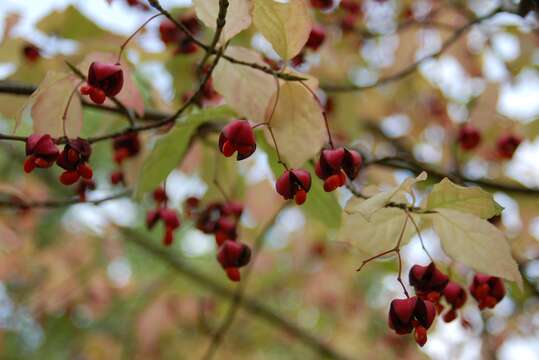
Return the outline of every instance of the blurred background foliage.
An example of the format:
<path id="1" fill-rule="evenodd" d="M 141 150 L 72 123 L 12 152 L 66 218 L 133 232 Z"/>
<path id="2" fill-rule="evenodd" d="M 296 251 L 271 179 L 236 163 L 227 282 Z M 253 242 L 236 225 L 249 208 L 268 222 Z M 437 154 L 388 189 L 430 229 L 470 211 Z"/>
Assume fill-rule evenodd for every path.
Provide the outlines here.
<path id="1" fill-rule="evenodd" d="M 144 228 L 145 211 L 153 205 L 146 197 L 139 203 L 126 198 L 95 205 L 85 204 L 27 211 L 2 208 L 0 220 L 0 359 L 191 359 L 200 357 L 229 306 L 231 285 L 215 260 L 214 239 L 200 233 L 186 217 L 171 249 L 160 250 L 161 228 L 150 232 Z M 360 274 L 355 272 L 363 257 L 352 245 L 335 241 L 342 205 L 351 193 L 327 194 L 316 181 L 305 208 L 286 205 L 264 235 L 266 245 L 257 260 L 246 296 L 354 359 L 414 359 L 539 358 L 539 312 L 537 283 L 539 279 L 539 222 L 537 201 L 539 193 L 506 192 L 488 188 L 505 208 L 499 227 L 506 233 L 528 283 L 523 292 L 511 287 L 509 296 L 494 310 L 481 315 L 471 300 L 462 313 L 471 326 L 438 322 L 425 349 L 419 349 L 409 337 L 398 338 L 387 329 L 387 306 L 399 290 L 393 260 L 372 263 Z M 539 38 L 536 19 L 505 13 L 470 29 L 439 57 L 422 63 L 417 70 L 401 80 L 360 92 L 326 93 L 334 106 L 329 119 L 337 141 L 355 145 L 372 159 L 395 155 L 395 143 L 405 148 L 421 163 L 445 173 L 453 171 L 457 125 L 467 120 L 480 129 L 484 139 L 480 148 L 471 154 L 457 153 L 463 174 L 473 179 L 482 178 L 514 186 L 539 187 L 538 141 L 539 127 Z M 401 71 L 436 49 L 474 16 L 481 16 L 502 3 L 495 0 L 444 1 L 436 0 L 360 0 L 364 12 L 351 31 L 342 31 L 343 11 L 338 8 L 326 13 L 313 11 L 317 22 L 327 27 L 328 39 L 318 53 L 309 54 L 298 70 L 317 76 L 321 84 L 353 84 L 364 86 Z M 77 64 L 94 51 L 116 53 L 124 38 L 153 13 L 123 1 L 14 1 L 0 2 L 4 30 L 0 48 L 0 77 L 29 86 L 40 84 L 48 70 L 67 71 L 64 59 Z M 250 245 L 283 204 L 273 189 L 275 154 L 261 136 L 257 156 L 239 164 L 216 153 L 216 135 L 194 142 L 182 164 L 166 180 L 174 208 L 181 210 L 187 196 L 201 196 L 205 202 L 221 197 L 212 182 L 215 175 L 231 197 L 246 203 L 240 238 Z M 143 95 L 145 108 L 170 114 L 181 105 L 184 94 L 197 88 L 196 66 L 204 54 L 176 55 L 159 41 L 157 19 L 129 46 L 126 53 L 137 86 Z M 256 311 L 241 309 L 216 358 L 223 359 L 311 359 L 327 357 Z M 0 185 L 5 200 L 16 191 L 33 200 L 70 198 L 75 190 L 59 185 L 55 169 L 23 176 L 23 145 L 2 141 L 0 155 Z M 114 167 L 110 141 L 95 144 L 91 160 L 98 186 L 88 197 L 96 199 L 118 192 L 107 180 Z M 123 127 L 126 121 L 119 115 L 85 107 L 82 137 L 106 133 Z M 360 175 L 357 185 L 395 186 L 415 169 L 370 166 Z M 0 95 L 0 128 L 8 134 L 28 97 L 4 93 Z M 493 157 L 495 140 L 509 130 L 526 138 L 511 162 L 499 162 Z M 237 35 L 231 43 L 257 49 L 271 58 L 273 52 L 253 28 Z M 416 239 L 403 250 L 406 268 L 417 262 L 427 262 Z M 173 14 L 192 13 L 188 1 L 162 1 Z M 34 62 L 24 57 L 22 48 L 31 42 L 40 48 L 41 56 Z M 445 261 L 434 234 L 426 229 L 425 236 L 437 259 Z M 31 118 L 22 121 L 16 134 L 27 135 L 31 132 Z M 134 159 L 128 171 L 135 179 L 140 169 L 141 159 Z M 145 133 L 143 159 L 155 138 Z M 465 284 L 471 274 L 459 268 L 455 275 Z M 212 33 L 206 29 L 200 38 L 210 41 Z M 427 24 L 423 14 L 436 11 Z M 40 9 L 37 16 L 28 8 L 34 6 Z M 200 281 L 193 272 L 212 282 Z"/>

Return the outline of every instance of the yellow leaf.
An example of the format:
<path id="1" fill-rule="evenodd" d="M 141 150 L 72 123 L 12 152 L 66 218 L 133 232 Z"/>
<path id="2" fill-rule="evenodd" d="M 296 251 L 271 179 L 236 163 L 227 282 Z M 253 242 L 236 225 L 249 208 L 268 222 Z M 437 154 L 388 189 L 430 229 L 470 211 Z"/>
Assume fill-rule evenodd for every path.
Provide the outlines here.
<path id="1" fill-rule="evenodd" d="M 229 5 L 225 21 L 225 25 L 222 32 L 220 40 L 225 41 L 229 40 L 237 34 L 249 27 L 252 21 L 251 15 L 252 5 L 250 0 L 229 0 Z M 198 18 L 207 26 L 213 29 L 216 29 L 216 23 L 219 12 L 219 0 L 193 0 L 193 4 Z"/>

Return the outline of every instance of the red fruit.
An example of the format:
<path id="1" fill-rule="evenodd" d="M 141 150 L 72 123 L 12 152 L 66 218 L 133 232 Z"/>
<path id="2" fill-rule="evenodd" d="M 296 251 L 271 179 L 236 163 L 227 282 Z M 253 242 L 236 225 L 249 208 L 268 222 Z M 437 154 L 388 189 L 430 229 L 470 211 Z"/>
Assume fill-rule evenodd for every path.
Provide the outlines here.
<path id="1" fill-rule="evenodd" d="M 362 156 L 356 151 L 343 148 L 338 148 L 336 149 L 330 149 L 322 150 L 319 160 L 315 166 L 315 171 L 318 177 L 325 181 L 324 187 L 325 191 L 330 192 L 345 184 L 346 180 L 344 176 L 346 174 L 351 181 L 356 178 L 359 172 L 362 162 Z"/>
<path id="2" fill-rule="evenodd" d="M 228 278 L 232 281 L 237 282 L 238 282 L 241 280 L 241 276 L 238 268 L 226 268 L 225 270 Z"/>
<path id="3" fill-rule="evenodd" d="M 81 202 L 85 202 L 86 200 L 86 195 L 87 191 L 96 189 L 96 185 L 94 181 L 92 180 L 81 179 L 81 180 L 78 184 L 77 189 L 77 193 L 79 196 Z"/>
<path id="4" fill-rule="evenodd" d="M 522 141 L 522 138 L 516 135 L 509 134 L 501 137 L 497 142 L 497 153 L 500 158 L 505 159 L 510 159 L 513 157 L 514 153 Z"/>
<path id="5" fill-rule="evenodd" d="M 332 8 L 334 4 L 334 1 L 332 0 L 311 0 L 310 2 L 312 7 L 317 9 L 324 10 L 328 10 Z"/>
<path id="6" fill-rule="evenodd" d="M 32 44 L 28 44 L 23 47 L 23 54 L 27 61 L 34 62 L 39 59 L 41 54 L 41 50 L 36 46 Z"/>
<path id="7" fill-rule="evenodd" d="M 114 185 L 116 185 L 120 183 L 124 183 L 124 176 L 123 172 L 119 171 L 114 171 L 116 172 L 111 173 L 110 178 L 111 183 Z"/>
<path id="8" fill-rule="evenodd" d="M 163 43 L 167 44 L 175 43 L 179 41 L 181 37 L 181 31 L 177 27 L 172 21 L 168 19 L 164 19 L 159 25 L 159 29 L 160 37 Z"/>
<path id="9" fill-rule="evenodd" d="M 292 65 L 292 66 L 297 67 L 301 66 L 305 61 L 305 55 L 303 51 L 302 51 L 290 60 Z"/>
<path id="10" fill-rule="evenodd" d="M 250 248 L 246 245 L 242 243 L 234 241 L 226 240 L 219 249 L 217 256 L 218 261 L 224 269 L 231 268 L 239 268 L 244 266 L 248 264 L 250 260 L 251 256 L 251 252 Z"/>
<path id="11" fill-rule="evenodd" d="M 313 25 L 308 39 L 305 45 L 306 47 L 311 49 L 315 51 L 324 43 L 326 37 L 326 33 L 324 28 L 322 26 L 318 25 Z"/>
<path id="12" fill-rule="evenodd" d="M 159 187 L 154 190 L 153 195 L 154 201 L 158 203 L 166 202 L 168 199 L 168 197 L 164 188 L 163 187 Z"/>
<path id="13" fill-rule="evenodd" d="M 122 89 L 124 80 L 123 77 L 123 73 L 120 64 L 113 64 L 98 62 L 93 62 L 90 66 L 88 72 L 87 85 L 81 87 L 81 94 L 88 94 L 93 102 L 101 105 L 105 100 L 107 96 L 116 96 Z"/>
<path id="14" fill-rule="evenodd" d="M 306 199 L 306 193 L 310 190 L 311 184 L 311 178 L 310 174 L 306 171 L 302 169 L 291 169 L 293 170 L 288 170 L 283 173 L 276 182 L 276 191 L 287 200 L 294 198 L 297 204 L 300 205 L 304 203 Z"/>
<path id="15" fill-rule="evenodd" d="M 476 128 L 468 124 L 464 124 L 459 130 L 458 141 L 462 149 L 467 150 L 471 150 L 477 147 L 481 140 L 481 136 L 480 132 Z"/>
<path id="16" fill-rule="evenodd" d="M 225 156 L 230 157 L 237 151 L 237 160 L 242 160 L 248 157 L 254 153 L 256 149 L 256 144 L 253 131 L 248 121 L 242 120 L 234 120 L 223 128 L 219 138 L 219 146 L 220 150 Z"/>
<path id="17" fill-rule="evenodd" d="M 32 171 L 35 167 L 44 168 L 51 167 L 58 157 L 59 153 L 58 149 L 51 136 L 47 134 L 43 135 L 37 134 L 32 134 L 26 140 L 26 145 L 25 149 L 27 157 L 24 164 L 24 170 L 28 173 Z"/>
<path id="18" fill-rule="evenodd" d="M 342 18 L 340 25 L 342 31 L 345 32 L 351 32 L 355 29 L 355 25 L 357 21 L 358 17 L 356 14 L 351 13 L 346 15 Z"/>
<path id="19" fill-rule="evenodd" d="M 61 174 L 59 179 L 61 183 L 67 186 L 73 184 L 79 180 L 80 179 L 80 175 L 75 171 L 66 171 Z"/>
<path id="20" fill-rule="evenodd" d="M 465 304 L 467 297 L 466 293 L 463 287 L 461 287 L 457 282 L 450 281 L 445 288 L 443 292 L 444 297 L 446 300 L 453 308 L 458 309 L 462 307 Z"/>
<path id="21" fill-rule="evenodd" d="M 468 287 L 471 294 L 479 303 L 479 307 L 481 310 L 485 308 L 493 308 L 504 298 L 506 291 L 503 282 L 500 278 L 479 273 L 474 276 L 472 284 Z"/>
<path id="22" fill-rule="evenodd" d="M 359 15 L 361 12 L 361 7 L 358 0 L 341 0 L 340 5 L 341 8 L 347 12 L 352 14 Z"/>
<path id="23" fill-rule="evenodd" d="M 80 138 L 77 138 L 68 142 L 56 160 L 57 165 L 64 169 L 66 172 L 76 172 L 77 176 L 81 176 L 86 179 L 90 179 L 93 175 L 92 169 L 87 163 L 91 154 L 91 146 L 87 141 Z M 63 181 L 71 180 L 75 175 L 61 175 L 64 176 L 64 180 L 61 179 L 62 183 L 67 184 Z"/>
<path id="24" fill-rule="evenodd" d="M 389 314 L 389 327 L 394 330 L 398 335 L 408 334 L 415 330 L 415 335 L 416 341 L 421 347 L 425 344 L 427 339 L 427 335 L 426 331 L 432 324 L 436 315 L 435 305 L 429 301 L 414 296 L 406 299 L 396 299 L 391 302 Z"/>
<path id="25" fill-rule="evenodd" d="M 195 53 L 198 49 L 197 45 L 191 40 L 187 38 L 185 38 L 179 42 L 178 47 L 176 51 L 177 54 L 184 54 L 186 55 Z"/>
<path id="26" fill-rule="evenodd" d="M 116 163 L 120 164 L 127 158 L 136 156 L 140 152 L 141 146 L 139 138 L 137 133 L 128 133 L 114 138 L 113 143 L 114 155 L 114 159 Z"/>
<path id="27" fill-rule="evenodd" d="M 93 176 L 93 172 L 91 167 L 85 163 L 79 165 L 78 170 L 79 175 L 85 179 L 91 179 Z"/>
<path id="28" fill-rule="evenodd" d="M 156 210 L 149 210 L 146 217 L 146 224 L 148 228 L 148 229 L 152 229 L 156 224 L 160 217 L 159 216 L 159 212 Z"/>
<path id="29" fill-rule="evenodd" d="M 180 221 L 177 214 L 174 210 L 166 208 L 161 208 L 159 211 L 159 216 L 163 221 L 167 229 L 176 229 L 181 226 L 180 225 Z"/>
<path id="30" fill-rule="evenodd" d="M 419 297 L 426 297 L 432 292 L 440 294 L 443 292 L 449 281 L 448 277 L 436 268 L 435 264 L 431 262 L 428 266 L 415 265 L 410 269 L 409 276 L 409 283 L 415 288 L 416 292 Z"/>

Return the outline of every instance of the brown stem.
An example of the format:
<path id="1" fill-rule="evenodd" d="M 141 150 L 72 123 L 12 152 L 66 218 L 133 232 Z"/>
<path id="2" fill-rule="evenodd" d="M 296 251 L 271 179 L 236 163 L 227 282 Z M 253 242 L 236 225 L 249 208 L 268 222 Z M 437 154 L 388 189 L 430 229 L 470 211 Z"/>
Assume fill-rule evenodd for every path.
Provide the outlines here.
<path id="1" fill-rule="evenodd" d="M 154 19 L 162 15 L 163 14 L 159 13 L 152 16 L 148 19 L 138 28 L 124 41 L 120 47 L 120 50 L 118 54 L 117 60 L 117 64 L 120 64 L 121 57 L 125 48 L 129 42 L 133 39 L 136 34 L 140 31 L 150 22 Z"/>

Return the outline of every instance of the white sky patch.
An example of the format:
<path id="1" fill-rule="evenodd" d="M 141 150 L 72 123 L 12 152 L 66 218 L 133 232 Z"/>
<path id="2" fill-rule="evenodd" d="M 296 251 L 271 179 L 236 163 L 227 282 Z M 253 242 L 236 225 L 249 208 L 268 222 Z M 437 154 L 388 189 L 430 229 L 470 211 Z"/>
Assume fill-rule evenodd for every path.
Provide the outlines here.
<path id="1" fill-rule="evenodd" d="M 214 237 L 203 233 L 197 230 L 188 230 L 182 238 L 181 243 L 181 248 L 185 255 L 189 257 L 197 257 L 209 254 L 215 252 L 215 242 Z"/>

